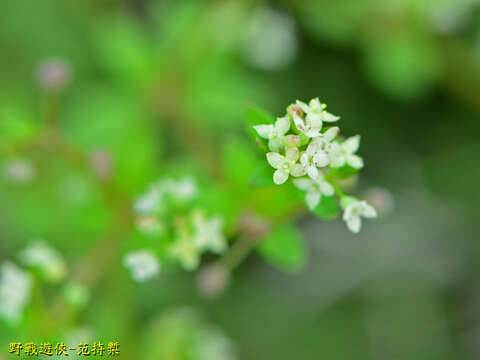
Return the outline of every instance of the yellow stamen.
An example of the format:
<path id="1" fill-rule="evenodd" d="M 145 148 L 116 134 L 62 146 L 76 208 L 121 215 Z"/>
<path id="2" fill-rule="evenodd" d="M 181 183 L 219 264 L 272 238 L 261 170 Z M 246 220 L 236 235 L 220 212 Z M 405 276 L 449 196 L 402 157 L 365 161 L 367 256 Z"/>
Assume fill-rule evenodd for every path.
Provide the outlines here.
<path id="1" fill-rule="evenodd" d="M 323 104 L 321 105 L 322 109 L 324 109 L 328 106 L 325 104 Z"/>
<path id="2" fill-rule="evenodd" d="M 286 159 L 285 158 L 285 156 L 283 155 L 281 155 L 282 160 Z"/>

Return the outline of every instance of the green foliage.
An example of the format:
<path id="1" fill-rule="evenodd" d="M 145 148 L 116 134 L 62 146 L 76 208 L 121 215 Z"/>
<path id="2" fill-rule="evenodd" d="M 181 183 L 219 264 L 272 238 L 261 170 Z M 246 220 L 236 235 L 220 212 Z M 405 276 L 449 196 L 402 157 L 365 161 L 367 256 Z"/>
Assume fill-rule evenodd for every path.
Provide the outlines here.
<path id="1" fill-rule="evenodd" d="M 258 162 L 253 172 L 249 181 L 252 186 L 274 186 L 272 175 L 272 168 L 263 160 Z"/>
<path id="2" fill-rule="evenodd" d="M 336 196 L 323 196 L 319 204 L 313 209 L 313 213 L 320 218 L 329 219 L 327 218 L 332 218 L 336 217 L 340 209 L 337 201 L 335 197 Z"/>
<path id="3" fill-rule="evenodd" d="M 283 224 L 285 225 L 279 225 L 273 230 L 271 234 L 261 241 L 257 248 L 260 254 L 272 265 L 282 270 L 289 271 L 297 271 L 303 268 L 305 264 L 307 256 L 307 250 L 304 239 L 300 232 L 295 226 Z"/>

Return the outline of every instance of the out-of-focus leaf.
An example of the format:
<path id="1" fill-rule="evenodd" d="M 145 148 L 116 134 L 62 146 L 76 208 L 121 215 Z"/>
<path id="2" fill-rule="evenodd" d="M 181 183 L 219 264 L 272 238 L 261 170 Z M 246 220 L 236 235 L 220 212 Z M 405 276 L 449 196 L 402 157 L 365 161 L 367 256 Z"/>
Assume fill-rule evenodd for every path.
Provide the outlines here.
<path id="1" fill-rule="evenodd" d="M 275 185 L 273 181 L 273 170 L 271 166 L 265 161 L 267 160 L 262 160 L 256 165 L 255 169 L 251 175 L 249 183 L 253 186 L 271 186 Z"/>
<path id="2" fill-rule="evenodd" d="M 331 218 L 335 217 L 338 213 L 339 211 L 339 207 L 336 199 L 335 196 L 322 196 L 320 203 L 317 206 L 313 211 L 313 213 L 317 216 L 321 218 Z"/>
<path id="3" fill-rule="evenodd" d="M 352 167 L 348 165 L 344 165 L 344 166 L 339 168 L 333 169 L 330 173 L 330 178 L 345 179 L 350 177 L 356 174 L 359 170 Z"/>
<path id="4" fill-rule="evenodd" d="M 95 41 L 96 57 L 107 72 L 117 79 L 124 82 L 128 85 L 143 85 L 152 78 L 155 64 L 155 61 L 153 49 L 147 37 L 138 24 L 126 18 L 120 18 L 114 22 L 107 23 L 95 31 L 96 36 L 92 37 Z"/>
<path id="5" fill-rule="evenodd" d="M 231 183 L 243 188 L 247 188 L 250 177 L 256 166 L 256 155 L 253 148 L 247 143 L 239 139 L 229 139 L 223 148 L 222 157 L 223 168 L 227 177 Z"/>
<path id="6" fill-rule="evenodd" d="M 420 33 L 413 31 L 397 34 L 393 34 L 376 39 L 371 39 L 366 49 L 366 69 L 372 80 L 379 88 L 393 96 L 405 99 L 414 99 L 424 94 L 427 89 L 431 87 L 438 78 L 441 72 L 441 66 L 435 45 L 428 37 Z"/>
<path id="7" fill-rule="evenodd" d="M 25 140 L 32 136 L 36 132 L 37 125 L 33 120 L 32 116 L 23 108 L 17 105 L 7 104 L 6 102 L 2 102 L 0 109 L 0 142 L 13 142 Z"/>
<path id="8" fill-rule="evenodd" d="M 154 144 L 154 132 L 151 125 L 142 113 L 135 99 L 111 88 L 92 87 L 84 90 L 83 94 L 70 103 L 66 104 L 64 114 L 64 130 L 70 140 L 86 151 L 104 149 L 111 153 L 115 169 L 114 178 L 127 193 L 138 194 L 151 179 L 152 170 L 156 168 L 155 149 L 157 144 L 161 138 L 157 139 Z"/>
<path id="9" fill-rule="evenodd" d="M 260 149 L 265 152 L 269 151 L 266 140 L 258 136 L 257 132 L 253 128 L 253 126 L 265 124 L 274 124 L 275 118 L 271 115 L 265 111 L 255 107 L 247 107 L 245 114 L 245 119 L 248 133 L 252 139 L 256 142 Z"/>
<path id="10" fill-rule="evenodd" d="M 292 225 L 280 225 L 272 233 L 259 244 L 257 248 L 260 254 L 270 263 L 277 268 L 288 271 L 298 271 L 304 266 L 307 255 L 307 251 L 303 237 L 296 227 Z"/>

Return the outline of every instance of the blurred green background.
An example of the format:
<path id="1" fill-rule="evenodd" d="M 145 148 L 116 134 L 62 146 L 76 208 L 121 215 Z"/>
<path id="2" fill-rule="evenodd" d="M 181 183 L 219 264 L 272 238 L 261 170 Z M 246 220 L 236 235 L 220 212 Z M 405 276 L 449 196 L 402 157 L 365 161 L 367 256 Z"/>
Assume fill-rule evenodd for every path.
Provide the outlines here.
<path id="1" fill-rule="evenodd" d="M 477 221 L 480 210 L 480 1 L 468 0 L 219 1 L 167 0 L 0 0 L 0 143 L 2 175 L 0 186 L 0 262 L 17 262 L 19 252 L 34 238 L 42 238 L 62 254 L 69 271 L 65 282 L 43 282 L 38 274 L 21 322 L 0 320 L 0 360 L 9 359 L 8 342 L 119 340 L 123 359 L 432 359 L 477 359 L 480 354 L 480 229 Z M 121 263 L 122 251 L 135 236 L 130 217 L 132 202 L 151 182 L 170 174 L 193 174 L 203 186 L 206 202 L 226 217 L 227 228 L 234 232 L 240 209 L 251 208 L 275 224 L 295 223 L 304 239 L 309 255 L 300 271 L 280 271 L 253 253 L 234 271 L 224 294 L 211 300 L 198 291 L 198 272 L 168 271 L 144 285 L 132 281 Z M 324 221 L 288 208 L 289 196 L 262 196 L 248 186 L 252 161 L 262 156 L 247 137 L 243 119 L 246 104 L 256 104 L 279 116 L 295 100 L 317 97 L 329 104 L 329 110 L 342 116 L 341 124 L 344 134 L 362 134 L 361 154 L 366 163 L 355 189 L 378 207 L 381 217 L 367 223 L 359 236 L 350 234 L 340 220 Z M 44 70 L 50 58 L 58 68 Z"/>

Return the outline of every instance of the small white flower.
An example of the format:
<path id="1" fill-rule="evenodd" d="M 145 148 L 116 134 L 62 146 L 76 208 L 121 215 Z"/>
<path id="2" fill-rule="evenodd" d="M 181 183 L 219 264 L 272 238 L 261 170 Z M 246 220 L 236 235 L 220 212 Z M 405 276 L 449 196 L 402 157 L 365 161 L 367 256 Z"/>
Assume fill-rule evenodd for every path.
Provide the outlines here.
<path id="1" fill-rule="evenodd" d="M 179 229 L 179 237 L 175 241 L 170 247 L 169 251 L 171 256 L 179 261 L 183 267 L 187 270 L 193 270 L 198 267 L 200 260 L 200 250 L 186 230 Z"/>
<path id="2" fill-rule="evenodd" d="M 10 262 L 5 262 L 0 268 L 0 316 L 12 323 L 16 323 L 21 319 L 24 308 L 29 298 L 31 286 L 31 278 L 29 274 Z"/>
<path id="3" fill-rule="evenodd" d="M 24 265 L 38 268 L 46 279 L 54 282 L 62 280 L 67 275 L 67 266 L 60 253 L 42 240 L 35 240 L 19 253 L 19 259 Z"/>
<path id="4" fill-rule="evenodd" d="M 157 211 L 159 208 L 163 195 L 158 187 L 159 186 L 155 184 L 150 187 L 146 193 L 142 195 L 137 198 L 134 205 L 134 209 L 137 213 L 144 214 L 150 214 Z"/>
<path id="5" fill-rule="evenodd" d="M 308 177 L 293 180 L 295 186 L 300 189 L 307 192 L 305 199 L 308 206 L 310 210 L 314 210 L 321 201 L 322 194 L 326 196 L 332 196 L 334 193 L 334 188 L 329 182 L 324 179 L 324 175 L 322 172 L 318 172 L 317 177 L 314 179 L 306 178 Z"/>
<path id="6" fill-rule="evenodd" d="M 123 261 L 124 265 L 131 271 L 132 276 L 135 281 L 142 282 L 146 281 L 152 278 L 158 274 L 160 270 L 160 264 L 157 259 L 150 251 L 146 250 L 140 250 L 126 254 Z"/>
<path id="7" fill-rule="evenodd" d="M 185 177 L 180 180 L 176 182 L 172 190 L 173 190 L 175 196 L 181 200 L 186 201 L 191 199 L 196 195 L 197 191 L 197 187 L 196 183 L 192 178 L 188 177 Z"/>
<path id="8" fill-rule="evenodd" d="M 336 116 L 329 113 L 325 110 L 326 106 L 325 104 L 321 104 L 317 97 L 310 101 L 309 105 L 308 105 L 301 101 L 297 100 L 296 105 L 302 110 L 305 115 L 303 120 L 296 111 L 290 111 L 297 129 L 308 137 L 313 138 L 321 136 L 320 129 L 321 131 L 324 122 L 334 122 L 340 119 Z"/>
<path id="9" fill-rule="evenodd" d="M 193 240 L 197 247 L 203 250 L 210 250 L 216 253 L 222 253 L 226 248 L 226 240 L 222 232 L 223 222 L 222 218 L 218 216 L 215 216 L 207 220 L 202 213 L 198 212 L 193 215 L 194 235 Z"/>
<path id="10" fill-rule="evenodd" d="M 273 168 L 277 169 L 273 176 L 274 183 L 278 185 L 286 182 L 288 178 L 290 173 L 296 177 L 302 176 L 305 174 L 305 170 L 302 165 L 297 163 L 299 156 L 299 150 L 296 148 L 290 148 L 287 152 L 285 156 L 279 154 L 275 152 L 270 152 L 266 154 L 267 160 Z"/>
<path id="11" fill-rule="evenodd" d="M 253 127 L 261 137 L 269 140 L 268 145 L 270 150 L 277 152 L 281 150 L 283 145 L 283 138 L 290 128 L 290 120 L 288 116 L 282 118 L 278 118 L 275 125 L 258 125 Z"/>
<path id="12" fill-rule="evenodd" d="M 345 202 L 348 204 L 344 206 L 345 210 L 343 216 L 343 218 L 346 223 L 348 228 L 354 233 L 358 233 L 361 228 L 361 217 L 369 218 L 373 218 L 377 217 L 377 213 L 374 207 L 373 207 L 365 201 L 360 201 L 353 198 L 349 198 L 346 200 L 342 199 L 343 206 Z"/>
<path id="13" fill-rule="evenodd" d="M 30 182 L 34 179 L 36 171 L 31 162 L 25 159 L 19 158 L 13 158 L 15 159 L 10 159 L 5 162 L 3 168 L 3 173 L 5 180 L 11 183 L 25 184 Z"/>
<path id="14" fill-rule="evenodd" d="M 316 179 L 318 174 L 318 167 L 324 167 L 328 165 L 330 161 L 330 157 L 328 153 L 328 149 L 331 141 L 336 137 L 339 131 L 339 127 L 332 127 L 319 137 L 314 138 L 308 146 L 305 152 L 301 155 L 300 160 L 301 164 L 307 172 L 307 173 L 312 179 Z"/>
<path id="15" fill-rule="evenodd" d="M 360 136 L 356 135 L 347 139 L 342 144 L 336 143 L 332 143 L 329 152 L 331 160 L 330 161 L 330 167 L 335 168 L 342 167 L 345 163 L 354 168 L 359 169 L 363 167 L 363 162 L 362 158 L 355 154 L 359 148 L 360 142 Z"/>

